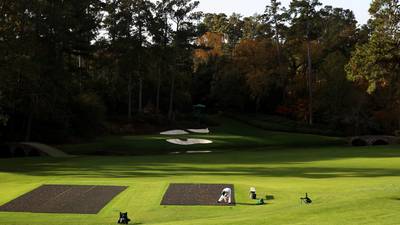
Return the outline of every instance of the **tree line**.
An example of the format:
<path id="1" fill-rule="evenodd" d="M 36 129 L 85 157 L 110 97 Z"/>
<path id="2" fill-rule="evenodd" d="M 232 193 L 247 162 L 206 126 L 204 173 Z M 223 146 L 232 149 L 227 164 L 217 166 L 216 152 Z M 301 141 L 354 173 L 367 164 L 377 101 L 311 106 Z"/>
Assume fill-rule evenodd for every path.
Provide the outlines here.
<path id="1" fill-rule="evenodd" d="M 189 0 L 45 0 L 41 1 L 19 0 L 5 0 L 0 3 L 0 134 L 6 139 L 40 139 L 88 133 L 101 127 L 103 122 L 112 118 L 122 118 L 131 121 L 149 114 L 173 120 L 180 114 L 191 113 L 193 104 L 205 104 L 210 112 L 225 111 L 274 114 L 311 124 L 323 124 L 350 134 L 378 132 L 392 132 L 400 126 L 399 110 L 400 14 L 399 0 L 374 0 L 370 9 L 371 18 L 366 25 L 359 27 L 352 11 L 323 5 L 317 0 L 292 0 L 288 8 L 283 7 L 278 0 L 269 0 L 263 14 L 246 17 L 236 14 L 206 14 L 196 10 L 200 2 Z"/>

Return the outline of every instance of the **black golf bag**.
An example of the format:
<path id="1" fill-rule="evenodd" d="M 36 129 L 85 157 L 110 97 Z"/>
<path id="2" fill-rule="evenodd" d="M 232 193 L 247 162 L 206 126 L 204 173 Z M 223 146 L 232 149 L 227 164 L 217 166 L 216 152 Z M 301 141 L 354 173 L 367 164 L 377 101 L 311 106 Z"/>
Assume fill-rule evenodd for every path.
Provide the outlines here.
<path id="1" fill-rule="evenodd" d="M 129 219 L 127 214 L 128 214 L 127 212 L 125 213 L 120 212 L 120 217 L 118 221 L 118 224 L 128 224 L 131 220 Z"/>

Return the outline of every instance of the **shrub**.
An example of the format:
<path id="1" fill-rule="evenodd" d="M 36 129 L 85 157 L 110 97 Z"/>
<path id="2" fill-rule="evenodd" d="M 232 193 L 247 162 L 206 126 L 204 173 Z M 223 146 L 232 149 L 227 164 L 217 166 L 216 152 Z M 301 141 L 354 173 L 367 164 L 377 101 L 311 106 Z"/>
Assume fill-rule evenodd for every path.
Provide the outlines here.
<path id="1" fill-rule="evenodd" d="M 101 127 L 105 117 L 105 112 L 106 110 L 104 105 L 100 98 L 94 93 L 85 93 L 76 97 L 73 104 L 73 113 L 72 126 L 73 130 L 75 130 L 78 135 L 83 135 L 87 136 L 94 135 L 99 129 Z"/>
<path id="2" fill-rule="evenodd" d="M 26 155 L 24 149 L 20 147 L 17 147 L 14 151 L 14 157 L 25 157 Z"/>
<path id="3" fill-rule="evenodd" d="M 363 146 L 367 146 L 367 142 L 364 140 L 360 138 L 357 138 L 353 140 L 351 144 L 352 144 L 352 146 L 360 147 Z"/>
<path id="4" fill-rule="evenodd" d="M 389 145 L 389 143 L 387 141 L 383 140 L 377 140 L 371 144 L 375 146 Z"/>
<path id="5" fill-rule="evenodd" d="M 28 154 L 26 154 L 30 157 L 36 157 L 41 156 L 41 154 L 39 150 L 32 148 L 28 151 Z"/>
<path id="6" fill-rule="evenodd" d="M 1 144 L 0 142 L 0 158 L 7 158 L 12 157 L 12 155 L 11 150 L 9 146 L 5 144 Z"/>

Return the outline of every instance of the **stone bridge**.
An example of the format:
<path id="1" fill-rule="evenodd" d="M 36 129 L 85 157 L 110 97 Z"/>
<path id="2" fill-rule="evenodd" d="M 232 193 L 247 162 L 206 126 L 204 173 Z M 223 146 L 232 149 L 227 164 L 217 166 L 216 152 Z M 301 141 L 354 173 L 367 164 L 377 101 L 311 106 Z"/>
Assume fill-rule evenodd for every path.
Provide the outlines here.
<path id="1" fill-rule="evenodd" d="M 375 135 L 369 135 L 365 136 L 360 136 L 352 137 L 350 140 L 350 144 L 353 146 L 373 146 L 382 145 L 399 144 L 400 142 L 400 138 L 398 137 L 393 136 Z"/>
<path id="2" fill-rule="evenodd" d="M 22 143 L 17 143 L 1 144 L 0 147 L 0 158 L 19 157 L 26 157 L 43 156 L 47 156 L 60 158 L 67 157 L 71 157 L 71 155 L 69 155 L 60 150 L 50 146 L 43 144 L 39 143 L 27 142 L 20 142 Z"/>

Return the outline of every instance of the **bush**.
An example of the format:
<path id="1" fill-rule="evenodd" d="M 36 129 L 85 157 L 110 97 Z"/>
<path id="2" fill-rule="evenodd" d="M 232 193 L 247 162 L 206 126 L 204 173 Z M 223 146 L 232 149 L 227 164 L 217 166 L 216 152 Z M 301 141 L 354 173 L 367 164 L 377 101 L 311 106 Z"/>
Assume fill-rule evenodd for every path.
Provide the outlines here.
<path id="1" fill-rule="evenodd" d="M 91 136 L 96 134 L 96 131 L 99 131 L 105 118 L 105 114 L 106 108 L 101 100 L 96 94 L 92 93 L 86 93 L 80 95 L 76 97 L 73 104 L 72 111 L 73 114 L 72 125 L 73 130 L 76 131 L 77 135 Z"/>
<path id="2" fill-rule="evenodd" d="M 383 140 L 377 140 L 371 144 L 374 146 L 390 145 L 389 144 L 387 141 Z"/>
<path id="3" fill-rule="evenodd" d="M 31 157 L 36 157 L 41 156 L 41 154 L 39 150 L 32 148 L 28 151 L 28 156 Z"/>
<path id="4" fill-rule="evenodd" d="M 14 157 L 25 157 L 26 155 L 24 149 L 20 147 L 17 147 L 14 151 Z"/>
<path id="5" fill-rule="evenodd" d="M 0 144 L 0 158 L 7 158 L 12 157 L 12 155 L 11 150 L 9 146 L 5 144 Z"/>
<path id="6" fill-rule="evenodd" d="M 331 128 L 319 125 L 315 125 L 311 126 L 307 124 L 278 116 L 262 115 L 241 115 L 228 113 L 227 116 L 231 118 L 248 124 L 249 125 L 263 129 L 267 130 L 285 132 L 300 133 L 321 135 L 330 136 L 343 136 L 343 133 L 336 131 Z"/>
<path id="7" fill-rule="evenodd" d="M 357 138 L 353 140 L 351 144 L 352 144 L 352 146 L 358 147 L 367 146 L 368 144 L 365 140 L 358 138 Z"/>

